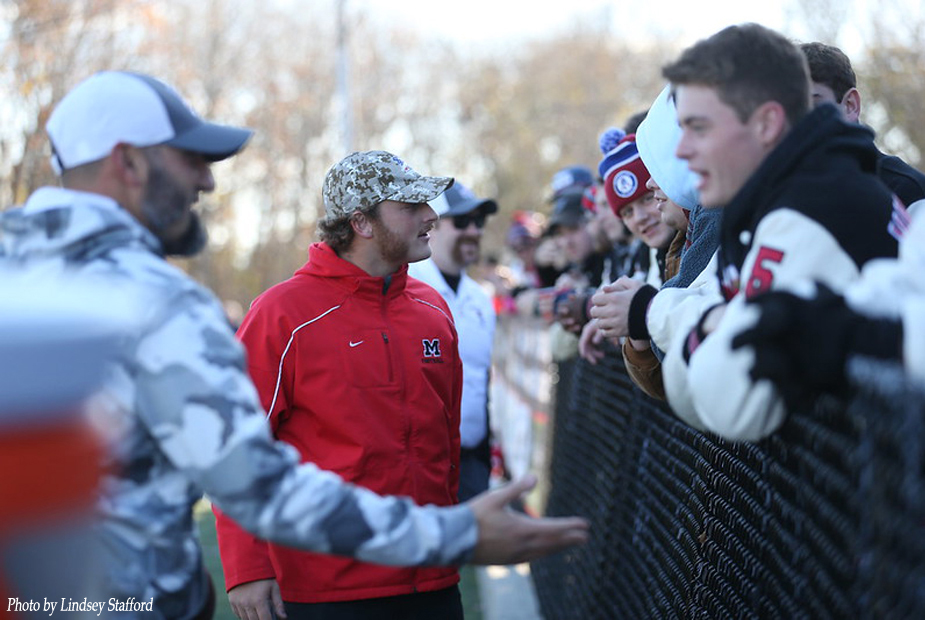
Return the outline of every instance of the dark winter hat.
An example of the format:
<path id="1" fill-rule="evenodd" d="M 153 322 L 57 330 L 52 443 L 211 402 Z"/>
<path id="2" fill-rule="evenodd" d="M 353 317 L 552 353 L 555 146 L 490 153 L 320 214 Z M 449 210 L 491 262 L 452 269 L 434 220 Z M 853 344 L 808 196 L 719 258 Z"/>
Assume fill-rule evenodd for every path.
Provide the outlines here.
<path id="1" fill-rule="evenodd" d="M 564 194 L 576 191 L 580 192 L 593 184 L 594 180 L 590 169 L 583 166 L 570 166 L 562 169 L 555 173 L 552 179 L 551 185 L 552 193 L 551 201 L 555 202 L 558 198 Z"/>

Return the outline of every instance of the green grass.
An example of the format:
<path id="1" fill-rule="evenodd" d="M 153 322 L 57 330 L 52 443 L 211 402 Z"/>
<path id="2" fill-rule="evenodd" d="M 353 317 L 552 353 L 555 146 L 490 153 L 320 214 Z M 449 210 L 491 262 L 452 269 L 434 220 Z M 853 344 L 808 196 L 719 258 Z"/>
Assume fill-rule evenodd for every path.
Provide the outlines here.
<path id="1" fill-rule="evenodd" d="M 207 502 L 203 501 L 196 505 L 195 514 L 205 562 L 217 591 L 216 609 L 214 620 L 236 620 L 224 590 L 224 579 L 221 565 L 214 524 L 214 516 Z M 481 604 L 475 570 L 472 566 L 466 566 L 461 569 L 460 591 L 466 620 L 482 620 Z"/>
<path id="2" fill-rule="evenodd" d="M 216 607 L 214 620 L 236 620 L 224 589 L 224 579 L 218 547 L 214 522 L 214 516 L 207 502 L 203 501 L 197 504 L 194 514 L 197 522 L 206 567 L 209 571 L 216 590 Z"/>
<path id="3" fill-rule="evenodd" d="M 476 573 L 474 566 L 468 565 L 460 569 L 461 580 L 459 585 L 460 589 L 464 612 L 466 620 L 482 620 L 483 617 Z"/>

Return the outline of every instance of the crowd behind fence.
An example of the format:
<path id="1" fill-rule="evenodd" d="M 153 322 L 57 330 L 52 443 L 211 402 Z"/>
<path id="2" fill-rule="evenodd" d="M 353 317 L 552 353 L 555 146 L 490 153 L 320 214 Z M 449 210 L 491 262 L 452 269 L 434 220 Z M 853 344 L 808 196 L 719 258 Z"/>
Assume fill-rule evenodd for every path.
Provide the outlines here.
<path id="1" fill-rule="evenodd" d="M 616 349 L 596 366 L 581 360 L 551 363 L 544 325 L 512 319 L 500 323 L 495 376 L 506 392 L 531 401 L 533 443 L 540 447 L 526 463 L 547 481 L 540 502 L 546 515 L 582 515 L 592 520 L 593 536 L 589 545 L 533 563 L 531 571 L 545 619 L 681 618 L 925 618 L 925 390 L 908 382 L 898 366 L 858 359 L 849 368 L 858 393 L 847 403 L 831 398 L 820 400 L 812 410 L 790 415 L 780 431 L 760 443 L 732 443 L 682 424 L 665 405 L 644 395 L 629 379 Z M 507 410 L 495 403 L 496 423 L 516 426 Z M 503 436 L 506 454 L 512 438 Z M 546 380 L 536 378 L 542 365 Z M 527 361 L 518 371 L 517 359 Z"/>

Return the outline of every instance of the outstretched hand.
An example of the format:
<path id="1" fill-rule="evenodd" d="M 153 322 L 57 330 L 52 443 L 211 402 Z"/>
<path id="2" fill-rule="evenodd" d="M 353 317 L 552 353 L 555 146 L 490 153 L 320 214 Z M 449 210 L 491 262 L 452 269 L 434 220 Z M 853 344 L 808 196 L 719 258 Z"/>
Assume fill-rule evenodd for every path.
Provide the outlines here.
<path id="1" fill-rule="evenodd" d="M 467 503 L 475 515 L 478 526 L 478 540 L 471 560 L 472 564 L 514 564 L 532 560 L 587 541 L 589 525 L 585 519 L 577 517 L 547 518 L 533 518 L 512 510 L 508 505 L 537 484 L 535 476 L 527 476 L 503 487 L 480 494 Z"/>

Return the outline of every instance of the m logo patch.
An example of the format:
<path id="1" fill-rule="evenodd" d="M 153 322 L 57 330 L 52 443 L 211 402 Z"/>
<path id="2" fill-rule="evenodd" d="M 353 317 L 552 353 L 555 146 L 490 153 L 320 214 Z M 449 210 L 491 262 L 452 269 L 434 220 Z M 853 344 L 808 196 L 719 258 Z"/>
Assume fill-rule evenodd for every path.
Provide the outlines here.
<path id="1" fill-rule="evenodd" d="M 430 358 L 441 357 L 440 344 L 439 339 L 434 339 L 432 340 L 422 339 L 423 349 L 423 354 L 425 358 Z"/>

